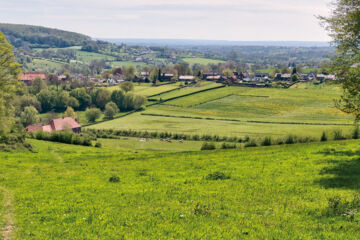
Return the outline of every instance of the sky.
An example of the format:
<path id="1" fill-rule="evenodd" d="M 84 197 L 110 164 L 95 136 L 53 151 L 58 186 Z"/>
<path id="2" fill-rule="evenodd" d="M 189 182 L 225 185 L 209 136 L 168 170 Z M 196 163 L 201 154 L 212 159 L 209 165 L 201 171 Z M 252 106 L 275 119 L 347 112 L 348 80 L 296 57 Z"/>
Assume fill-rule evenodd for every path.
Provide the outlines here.
<path id="1" fill-rule="evenodd" d="M 329 14 L 331 0 L 0 0 L 0 23 L 11 23 L 37 25 L 61 29 L 85 34 L 95 38 L 131 38 L 154 39 L 189 39 L 212 40 L 251 41 L 329 41 L 327 34 L 321 26 L 316 16 Z"/>

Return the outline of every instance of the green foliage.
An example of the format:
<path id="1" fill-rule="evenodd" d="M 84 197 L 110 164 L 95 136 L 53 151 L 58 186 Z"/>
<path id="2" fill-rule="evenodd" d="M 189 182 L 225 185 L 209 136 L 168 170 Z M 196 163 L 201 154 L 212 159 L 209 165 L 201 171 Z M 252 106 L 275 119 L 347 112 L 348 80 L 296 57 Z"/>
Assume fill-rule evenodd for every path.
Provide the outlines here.
<path id="1" fill-rule="evenodd" d="M 321 139 L 319 139 L 323 142 L 324 142 L 328 140 L 327 137 L 326 132 L 323 132 L 321 136 Z"/>
<path id="2" fill-rule="evenodd" d="M 38 123 L 40 118 L 39 117 L 38 111 L 32 106 L 27 106 L 29 107 L 25 107 L 24 111 L 22 112 L 20 117 L 21 123 L 22 123 L 24 127 Z"/>
<path id="3" fill-rule="evenodd" d="M 42 131 L 37 131 L 32 137 L 38 140 L 43 140 L 47 141 L 58 142 L 68 144 L 79 145 L 88 146 L 92 146 L 92 139 L 91 137 L 87 135 L 83 135 L 81 136 L 71 131 L 54 131 L 50 133 Z"/>
<path id="4" fill-rule="evenodd" d="M 88 122 L 92 123 L 94 122 L 101 117 L 101 110 L 97 108 L 88 108 L 85 112 L 86 120 L 87 118 Z"/>
<path id="5" fill-rule="evenodd" d="M 353 131 L 352 135 L 352 139 L 359 139 L 359 133 L 360 135 L 359 129 L 359 128 L 360 127 L 356 126 Z"/>
<path id="6" fill-rule="evenodd" d="M 0 29 L 0 136 L 8 133 L 14 121 L 13 115 L 14 111 L 13 101 L 16 94 L 20 87 L 18 79 L 19 71 L 19 65 L 15 62 L 14 57 L 12 50 L 12 46 L 8 43 Z"/>
<path id="7" fill-rule="evenodd" d="M 333 131 L 334 139 L 335 140 L 343 140 L 347 138 L 343 135 L 343 134 L 342 130 L 338 129 Z"/>
<path id="8" fill-rule="evenodd" d="M 74 119 L 76 119 L 76 114 L 73 108 L 71 107 L 67 107 L 66 111 L 64 113 L 64 117 L 70 117 Z"/>
<path id="9" fill-rule="evenodd" d="M 70 92 L 70 96 L 76 98 L 79 103 L 79 109 L 83 110 L 91 104 L 91 96 L 86 92 L 85 88 L 79 88 L 75 89 Z"/>
<path id="10" fill-rule="evenodd" d="M 109 182 L 116 183 L 120 182 L 120 178 L 117 176 L 113 176 L 109 178 Z"/>
<path id="11" fill-rule="evenodd" d="M 271 137 L 265 137 L 261 143 L 262 146 L 271 146 L 272 145 L 272 141 Z"/>
<path id="12" fill-rule="evenodd" d="M 205 178 L 207 180 L 226 180 L 231 178 L 230 176 L 222 172 L 216 172 L 208 174 Z"/>
<path id="13" fill-rule="evenodd" d="M 117 106 L 114 102 L 111 102 L 107 103 L 105 107 L 104 114 L 107 119 L 112 119 L 116 113 L 117 114 L 119 111 L 119 110 Z"/>
<path id="14" fill-rule="evenodd" d="M 204 142 L 201 148 L 201 150 L 215 150 L 216 148 L 216 147 L 214 143 Z"/>
<path id="15" fill-rule="evenodd" d="M 45 81 L 42 79 L 38 77 L 37 77 L 32 84 L 29 89 L 29 92 L 34 95 L 38 94 L 42 90 L 47 89 L 47 85 Z"/>
<path id="16" fill-rule="evenodd" d="M 120 84 L 120 88 L 125 92 L 127 93 L 127 92 L 135 90 L 134 89 L 134 85 L 133 83 L 129 81 L 126 81 Z"/>

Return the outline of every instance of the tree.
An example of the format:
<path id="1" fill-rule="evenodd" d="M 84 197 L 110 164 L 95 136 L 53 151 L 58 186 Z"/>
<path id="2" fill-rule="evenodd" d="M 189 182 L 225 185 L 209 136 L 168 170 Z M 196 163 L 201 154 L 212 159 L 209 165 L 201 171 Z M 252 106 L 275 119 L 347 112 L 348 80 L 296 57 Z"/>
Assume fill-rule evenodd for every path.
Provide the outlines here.
<path id="1" fill-rule="evenodd" d="M 105 107 L 104 114 L 107 119 L 113 119 L 114 115 L 119 112 L 119 110 L 117 106 L 114 102 L 110 102 L 108 103 L 107 103 Z"/>
<path id="2" fill-rule="evenodd" d="M 128 81 L 124 82 L 120 84 L 120 88 L 125 92 L 127 93 L 128 92 L 133 90 L 134 88 L 134 86 L 132 82 L 126 82 Z"/>
<path id="3" fill-rule="evenodd" d="M 21 112 L 23 112 L 25 108 L 25 107 L 32 106 L 36 108 L 38 112 L 41 112 L 41 105 L 40 103 L 35 96 L 32 96 L 24 95 L 20 97 L 16 100 L 16 108 L 17 116 L 19 116 Z"/>
<path id="4" fill-rule="evenodd" d="M 47 77 L 48 82 L 51 84 L 56 85 L 57 89 L 58 91 L 59 89 L 59 84 L 60 86 L 62 82 L 61 81 L 57 76 L 53 74 L 49 74 Z"/>
<path id="5" fill-rule="evenodd" d="M 223 72 L 224 75 L 229 78 L 229 77 L 233 77 L 234 75 L 233 71 L 232 70 L 227 68 L 228 69 L 224 69 Z"/>
<path id="6" fill-rule="evenodd" d="M 31 94 L 32 93 L 34 95 L 38 94 L 41 90 L 46 89 L 47 89 L 47 85 L 45 81 L 42 79 L 38 77 L 36 77 L 29 90 Z"/>
<path id="7" fill-rule="evenodd" d="M 67 107 L 66 111 L 64 113 L 64 117 L 70 117 L 74 119 L 76 118 L 76 114 L 73 108 L 71 107 Z"/>
<path id="8" fill-rule="evenodd" d="M 333 3 L 335 7 L 329 17 L 320 17 L 329 34 L 333 39 L 333 44 L 337 47 L 336 55 L 333 61 L 333 71 L 337 73 L 337 78 L 341 81 L 344 92 L 340 100 L 336 102 L 336 106 L 345 113 L 350 113 L 354 115 L 356 121 L 360 120 L 360 39 L 360 1 L 354 0 L 337 0 Z"/>
<path id="9" fill-rule="evenodd" d="M 87 109 L 86 109 L 85 113 L 86 119 L 89 120 L 87 121 L 92 123 L 94 122 L 101 117 L 101 113 L 100 109 L 96 108 L 89 108 Z"/>
<path id="10" fill-rule="evenodd" d="M 124 108 L 123 108 L 123 104 L 125 96 L 125 93 L 121 90 L 114 90 L 111 95 L 111 99 L 113 103 L 114 102 L 118 107 L 120 109 L 126 109 Z"/>
<path id="11" fill-rule="evenodd" d="M 86 92 L 85 88 L 78 88 L 76 89 L 75 89 L 70 92 L 70 96 L 71 96 L 77 99 L 79 103 L 79 109 L 84 109 L 89 106 L 90 106 L 91 102 L 91 96 Z"/>
<path id="12" fill-rule="evenodd" d="M 126 67 L 125 70 L 125 76 L 126 80 L 131 81 L 133 81 L 135 77 L 135 67 L 131 65 L 131 66 Z"/>
<path id="13" fill-rule="evenodd" d="M 92 101 L 98 108 L 103 109 L 104 109 L 106 104 L 111 101 L 111 93 L 109 90 L 103 89 L 96 89 L 91 92 L 92 97 Z"/>
<path id="14" fill-rule="evenodd" d="M 293 74 L 291 77 L 291 79 L 294 83 L 295 82 L 299 81 L 299 78 L 297 74 Z"/>
<path id="15" fill-rule="evenodd" d="M 41 108 L 43 112 L 47 112 L 51 110 L 55 107 L 56 101 L 56 92 L 47 90 L 48 89 L 42 89 L 38 95 L 37 93 L 37 98 L 41 105 Z"/>
<path id="16" fill-rule="evenodd" d="M 28 106 L 27 108 L 26 106 L 24 112 L 21 113 L 20 119 L 23 126 L 28 126 L 37 123 L 39 120 L 39 115 L 37 110 L 32 106 Z"/>
<path id="17" fill-rule="evenodd" d="M 4 135 L 10 131 L 11 127 L 14 122 L 14 108 L 13 101 L 19 88 L 20 88 L 20 84 L 18 80 L 18 76 L 20 71 L 19 65 L 15 62 L 14 57 L 12 50 L 12 46 L 6 40 L 4 35 L 0 31 L 0 136 Z"/>

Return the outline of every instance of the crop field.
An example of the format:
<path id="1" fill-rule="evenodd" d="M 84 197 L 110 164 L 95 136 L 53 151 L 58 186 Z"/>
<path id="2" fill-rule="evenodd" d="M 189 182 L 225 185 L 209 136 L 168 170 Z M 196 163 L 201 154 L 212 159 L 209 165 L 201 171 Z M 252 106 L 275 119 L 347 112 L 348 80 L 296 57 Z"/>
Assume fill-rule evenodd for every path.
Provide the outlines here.
<path id="1" fill-rule="evenodd" d="M 201 65 L 213 64 L 224 63 L 224 61 L 220 60 L 211 59 L 207 58 L 202 58 L 199 57 L 195 58 L 185 58 L 183 59 L 186 63 L 191 64 L 203 64 Z"/>
<path id="2" fill-rule="evenodd" d="M 1 207 L 1 227 L 8 226 L 10 220 L 14 222 L 11 234 L 15 239 L 360 239 L 358 205 L 356 195 L 360 186 L 359 141 L 344 141 L 217 151 L 170 153 L 150 151 L 84 147 L 31 140 L 35 152 L 0 152 L 0 199 L 6 200 L 7 208 Z"/>

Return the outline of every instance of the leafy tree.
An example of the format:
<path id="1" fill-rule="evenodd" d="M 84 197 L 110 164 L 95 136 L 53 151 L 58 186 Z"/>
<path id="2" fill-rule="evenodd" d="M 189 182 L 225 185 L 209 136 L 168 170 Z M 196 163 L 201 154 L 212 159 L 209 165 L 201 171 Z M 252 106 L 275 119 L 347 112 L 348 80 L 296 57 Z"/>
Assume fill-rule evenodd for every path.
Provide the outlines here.
<path id="1" fill-rule="evenodd" d="M 114 90 L 111 95 L 111 98 L 112 102 L 113 102 L 117 105 L 119 109 L 125 109 L 123 104 L 125 97 L 125 93 L 121 90 Z"/>
<path id="2" fill-rule="evenodd" d="M 67 107 L 66 111 L 64 113 L 64 117 L 70 117 L 74 119 L 76 118 L 76 114 L 73 108 L 71 107 Z"/>
<path id="3" fill-rule="evenodd" d="M 98 108 L 103 109 L 104 109 L 106 104 L 111 101 L 111 93 L 109 90 L 103 89 L 96 89 L 91 92 L 92 101 Z"/>
<path id="4" fill-rule="evenodd" d="M 42 79 L 38 77 L 37 76 L 29 89 L 29 92 L 35 95 L 39 93 L 41 90 L 46 89 L 47 89 L 47 85 L 45 81 Z"/>
<path id="5" fill-rule="evenodd" d="M 234 76 L 234 74 L 232 70 L 227 68 L 228 69 L 224 69 L 223 72 L 223 73 L 226 77 L 230 77 Z"/>
<path id="6" fill-rule="evenodd" d="M 77 108 L 79 107 L 79 101 L 75 98 L 70 96 L 68 99 L 67 104 L 68 107 Z"/>
<path id="7" fill-rule="evenodd" d="M 53 74 L 49 74 L 47 77 L 48 82 L 51 84 L 56 85 L 57 89 L 58 91 L 59 89 L 59 84 L 60 86 L 62 82 L 61 81 L 57 76 Z"/>
<path id="8" fill-rule="evenodd" d="M 28 126 L 37 123 L 39 120 L 39 115 L 37 110 L 32 106 L 27 106 L 29 107 L 25 107 L 25 109 L 21 114 L 20 119 L 23 126 Z"/>
<path id="9" fill-rule="evenodd" d="M 87 121 L 93 123 L 94 122 L 101 117 L 101 113 L 100 109 L 96 108 L 88 108 L 85 112 L 86 119 L 89 120 Z"/>
<path id="10" fill-rule="evenodd" d="M 291 77 L 291 79 L 294 83 L 295 82 L 299 81 L 299 78 L 297 74 L 293 74 Z"/>
<path id="11" fill-rule="evenodd" d="M 126 80 L 131 81 L 133 81 L 135 77 L 135 67 L 133 66 L 129 66 L 125 68 L 125 76 Z"/>
<path id="12" fill-rule="evenodd" d="M 14 55 L 12 51 L 12 47 L 7 41 L 2 33 L 0 31 L 0 136 L 5 134 L 9 132 L 14 121 L 13 115 L 14 113 L 13 99 L 15 98 L 16 94 L 20 87 L 18 79 L 19 71 L 20 71 L 19 66 L 14 59 Z"/>
<path id="13" fill-rule="evenodd" d="M 354 0 L 337 0 L 333 3 L 335 7 L 329 17 L 321 17 L 321 19 L 333 40 L 333 42 L 337 50 L 336 55 L 333 61 L 333 69 L 337 74 L 337 78 L 342 82 L 343 86 L 344 92 L 340 100 L 336 104 L 338 108 L 347 113 L 350 113 L 354 115 L 356 120 L 360 120 L 360 41 L 360 1 Z"/>
<path id="14" fill-rule="evenodd" d="M 113 118 L 115 114 L 119 112 L 119 110 L 117 106 L 114 102 L 111 102 L 107 103 L 105 107 L 104 114 L 107 119 L 111 119 Z"/>
<path id="15" fill-rule="evenodd" d="M 91 102 L 91 96 L 86 92 L 85 88 L 78 88 L 76 89 L 75 89 L 70 92 L 70 96 L 71 96 L 77 99 L 79 103 L 79 109 L 84 109 L 89 106 L 90 106 Z"/>
<path id="16" fill-rule="evenodd" d="M 41 108 L 43 112 L 47 112 L 51 110 L 55 107 L 56 101 L 56 92 L 47 90 L 48 89 L 42 89 L 38 95 L 37 93 L 37 98 L 41 105 Z"/>
<path id="17" fill-rule="evenodd" d="M 36 108 L 38 112 L 41 112 L 41 105 L 40 103 L 35 96 L 24 95 L 20 97 L 16 100 L 16 104 L 17 110 L 16 110 L 18 117 L 20 114 L 20 113 L 24 111 L 25 107 L 32 106 Z"/>
<path id="18" fill-rule="evenodd" d="M 128 92 L 133 90 L 134 88 L 134 84 L 131 82 L 125 81 L 127 82 L 124 82 L 120 84 L 120 88 L 125 92 Z"/>

